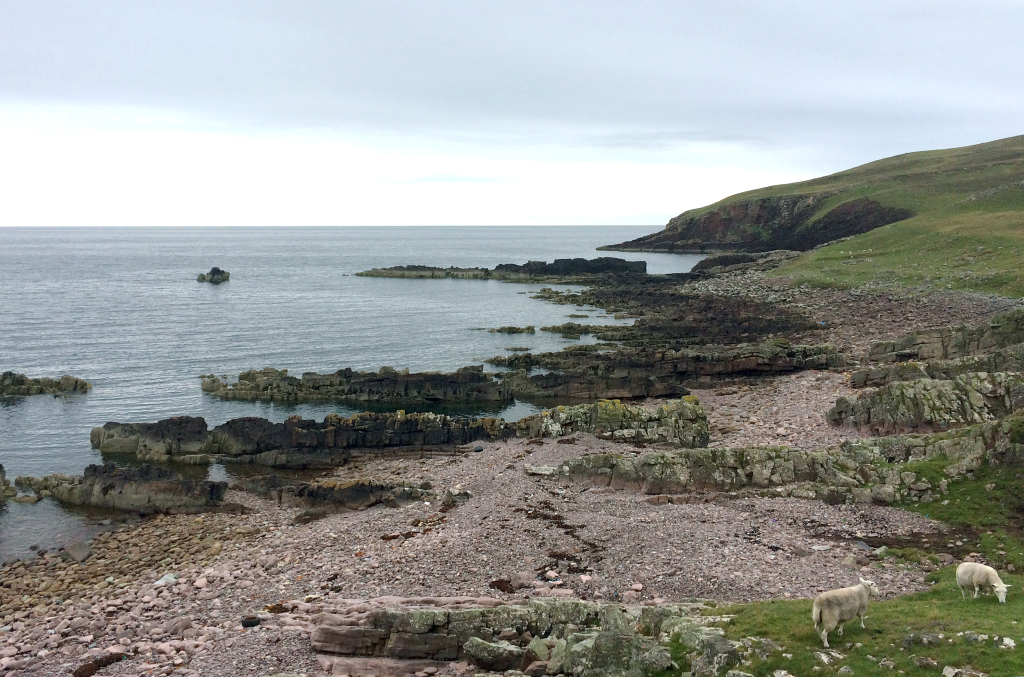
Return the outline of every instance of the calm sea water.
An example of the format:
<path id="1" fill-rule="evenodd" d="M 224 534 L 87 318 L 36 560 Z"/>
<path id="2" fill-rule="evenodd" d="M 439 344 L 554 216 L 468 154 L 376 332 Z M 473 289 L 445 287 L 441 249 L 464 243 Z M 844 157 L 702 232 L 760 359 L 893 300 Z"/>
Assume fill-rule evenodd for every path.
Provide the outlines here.
<path id="1" fill-rule="evenodd" d="M 403 264 L 492 267 L 499 263 L 597 256 L 596 246 L 637 237 L 654 229 L 645 227 L 451 227 L 231 229 L 0 229 L 0 368 L 39 377 L 74 374 L 95 385 L 88 395 L 58 398 L 43 396 L 0 400 L 0 460 L 10 477 L 58 472 L 76 473 L 102 459 L 89 446 L 89 430 L 108 421 L 153 421 L 175 415 L 204 416 L 211 427 L 239 416 L 260 416 L 280 421 L 293 414 L 319 419 L 333 411 L 348 415 L 356 410 L 333 404 L 280 405 L 221 401 L 201 393 L 199 375 L 213 372 L 234 377 L 243 370 L 273 365 L 299 375 L 304 371 L 332 372 L 343 367 L 374 371 L 385 365 L 414 370 L 450 370 L 506 352 L 505 347 L 528 346 L 536 350 L 556 350 L 572 342 L 551 334 L 515 335 L 492 334 L 480 329 L 509 325 L 560 324 L 581 310 L 529 298 L 540 286 L 461 280 L 422 281 L 355 277 L 356 271 Z M 0 559 L 23 552 L 28 545 L 58 542 L 93 518 L 63 511 L 47 500 L 37 505 L 0 504 Z M 613 255 L 646 262 L 651 273 L 687 272 L 701 257 L 625 253 Z M 195 276 L 215 265 L 230 271 L 232 280 L 219 286 L 196 283 Z M 530 404 L 520 403 L 494 413 L 513 420 L 536 410 Z M 592 308 L 590 323 L 616 323 Z"/>

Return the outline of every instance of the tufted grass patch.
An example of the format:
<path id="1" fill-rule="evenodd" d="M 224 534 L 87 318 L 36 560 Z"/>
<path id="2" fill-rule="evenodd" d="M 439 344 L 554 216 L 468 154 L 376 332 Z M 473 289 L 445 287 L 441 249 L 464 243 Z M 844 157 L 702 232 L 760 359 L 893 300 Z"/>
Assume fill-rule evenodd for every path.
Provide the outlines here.
<path id="1" fill-rule="evenodd" d="M 993 676 L 1024 674 L 1024 577 L 1008 575 L 1002 579 L 1011 586 L 1006 604 L 999 604 L 993 595 L 963 600 L 955 582 L 955 567 L 949 566 L 931 574 L 928 579 L 935 584 L 927 591 L 889 600 L 871 602 L 863 630 L 856 620 L 847 624 L 842 638 L 833 631 L 829 636 L 831 648 L 844 656 L 827 666 L 814 654 L 824 651 L 820 639 L 815 633 L 811 619 L 812 600 L 779 600 L 721 607 L 709 613 L 729 615 L 733 618 L 723 626 L 729 639 L 738 641 L 746 637 L 768 638 L 784 646 L 765 660 L 755 659 L 752 664 L 737 668 L 759 677 L 770 677 L 775 670 L 786 670 L 796 676 L 837 674 L 840 667 L 849 666 L 855 675 L 898 674 L 897 669 L 911 676 L 938 675 L 937 669 L 917 666 L 915 658 L 931 658 L 941 667 L 970 665 Z M 908 636 L 927 634 L 938 640 L 937 644 L 922 645 L 920 641 L 908 640 Z M 1018 646 L 1014 649 L 999 648 L 1003 637 L 1010 637 Z M 968 642 L 966 632 L 989 636 L 984 641 Z M 879 667 L 880 660 L 893 661 L 893 670 Z"/>

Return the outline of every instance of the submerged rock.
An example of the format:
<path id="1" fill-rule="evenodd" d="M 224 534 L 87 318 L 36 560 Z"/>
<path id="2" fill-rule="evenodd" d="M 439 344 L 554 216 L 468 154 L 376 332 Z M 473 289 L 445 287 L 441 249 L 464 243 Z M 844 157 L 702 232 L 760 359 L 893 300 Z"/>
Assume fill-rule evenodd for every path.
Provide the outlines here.
<path id="1" fill-rule="evenodd" d="M 206 282 L 214 284 L 219 284 L 226 282 L 230 279 L 230 273 L 221 269 L 218 267 L 213 267 L 207 274 L 200 273 L 197 278 L 197 282 Z"/>
<path id="2" fill-rule="evenodd" d="M 91 465 L 86 468 L 83 477 L 60 474 L 48 475 L 40 478 L 20 477 L 16 480 L 17 487 L 33 490 L 38 496 L 45 492 L 63 504 L 78 506 L 114 509 L 144 513 L 166 512 L 170 510 L 185 511 L 209 509 L 221 505 L 227 488 L 227 482 L 194 481 L 185 479 L 176 472 L 146 465 L 136 468 L 120 468 L 110 463 L 103 465 Z"/>
<path id="3" fill-rule="evenodd" d="M 608 257 L 599 257 L 591 260 L 581 258 L 567 259 L 557 259 L 552 263 L 540 261 L 531 261 L 525 264 L 499 264 L 492 270 L 485 268 L 442 268 L 417 265 L 398 266 L 371 270 L 357 273 L 358 276 L 424 279 L 489 279 L 509 281 L 539 281 L 560 280 L 560 278 L 584 278 L 608 274 L 646 274 L 647 263 L 643 261 L 628 261 L 620 258 Z"/>
<path id="4" fill-rule="evenodd" d="M 23 374 L 17 374 L 9 371 L 0 374 L 0 396 L 24 396 L 44 394 L 84 393 L 92 389 L 92 385 L 85 380 L 69 375 L 65 375 L 57 379 L 45 377 L 39 378 L 30 378 Z"/>

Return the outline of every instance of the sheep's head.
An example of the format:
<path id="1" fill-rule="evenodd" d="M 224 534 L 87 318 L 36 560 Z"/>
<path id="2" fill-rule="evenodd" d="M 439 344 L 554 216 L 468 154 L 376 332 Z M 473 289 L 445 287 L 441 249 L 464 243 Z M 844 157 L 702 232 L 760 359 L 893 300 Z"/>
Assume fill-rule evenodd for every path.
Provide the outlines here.
<path id="1" fill-rule="evenodd" d="M 1001 583 L 993 585 L 993 589 L 1000 603 L 1005 603 L 1007 588 L 1012 586 Z"/>
<path id="2" fill-rule="evenodd" d="M 872 581 L 865 579 L 861 578 L 860 583 L 869 591 L 869 595 L 877 596 L 881 595 L 876 584 Z"/>

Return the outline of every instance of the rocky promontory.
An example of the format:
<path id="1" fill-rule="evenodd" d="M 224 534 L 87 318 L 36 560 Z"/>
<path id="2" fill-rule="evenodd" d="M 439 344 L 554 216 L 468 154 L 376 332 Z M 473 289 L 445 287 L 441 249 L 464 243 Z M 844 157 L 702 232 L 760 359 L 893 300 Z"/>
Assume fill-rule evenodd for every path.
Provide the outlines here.
<path id="1" fill-rule="evenodd" d="M 834 240 L 864 233 L 882 226 L 909 218 L 914 215 L 909 209 L 885 206 L 870 198 L 836 199 L 837 191 L 826 191 L 821 193 L 771 196 L 756 199 L 729 201 L 700 209 L 685 212 L 670 220 L 663 231 L 626 242 L 600 247 L 601 250 L 653 252 L 694 253 L 716 251 L 762 252 L 781 249 L 804 251 Z"/>
<path id="2" fill-rule="evenodd" d="M 646 274 L 646 261 L 632 261 L 611 257 L 600 257 L 595 259 L 557 259 L 553 262 L 531 261 L 525 264 L 498 264 L 494 269 L 480 268 L 444 268 L 416 265 L 399 266 L 373 269 L 357 273 L 358 276 L 419 279 L 485 279 L 515 282 L 536 282 L 567 281 L 566 278 L 582 279 L 609 274 Z"/>
<path id="3" fill-rule="evenodd" d="M 213 284 L 219 284 L 226 282 L 230 279 L 230 273 L 221 269 L 218 267 L 214 267 L 207 273 L 200 273 L 197 277 L 197 282 L 205 282 Z"/>
<path id="4" fill-rule="evenodd" d="M 451 373 L 433 372 L 410 373 L 408 369 L 400 371 L 384 366 L 377 372 L 360 372 L 344 369 L 331 374 L 303 373 L 301 377 L 288 376 L 288 369 L 267 368 L 242 372 L 235 383 L 229 383 L 211 374 L 202 378 L 202 390 L 222 399 L 232 400 L 290 402 L 339 401 L 409 404 L 444 403 L 499 403 L 512 401 L 513 395 L 508 386 L 495 380 L 494 376 L 483 372 L 482 367 L 468 366 Z"/>
<path id="5" fill-rule="evenodd" d="M 45 377 L 39 378 L 31 378 L 25 375 L 8 371 L 0 374 L 0 396 L 25 396 L 45 394 L 84 393 L 92 389 L 92 385 L 85 380 L 69 375 L 65 375 L 57 379 Z"/>
<path id="6" fill-rule="evenodd" d="M 89 465 L 82 476 L 57 474 L 40 477 L 17 477 L 16 484 L 20 489 L 33 491 L 40 497 L 52 497 L 64 505 L 111 509 L 148 514 L 172 510 L 183 512 L 207 510 L 221 505 L 227 488 L 227 482 L 194 481 L 185 479 L 174 471 L 148 466 L 120 468 L 110 463 L 102 465 Z"/>

